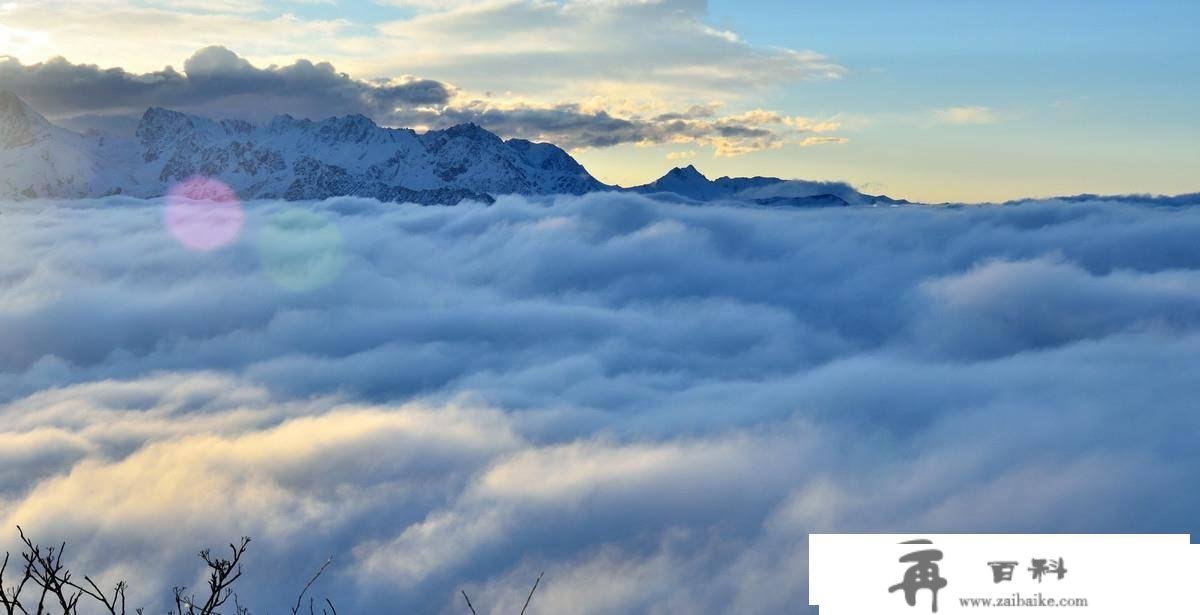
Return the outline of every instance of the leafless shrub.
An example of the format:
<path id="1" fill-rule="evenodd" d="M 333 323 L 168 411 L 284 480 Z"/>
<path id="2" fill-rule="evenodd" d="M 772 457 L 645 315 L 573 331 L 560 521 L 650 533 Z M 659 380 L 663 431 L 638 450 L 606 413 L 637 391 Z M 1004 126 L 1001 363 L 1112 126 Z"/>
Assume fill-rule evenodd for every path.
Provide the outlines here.
<path id="1" fill-rule="evenodd" d="M 76 581 L 75 575 L 66 565 L 64 558 L 66 543 L 48 547 L 35 543 L 17 526 L 23 546 L 20 556 L 20 565 L 10 568 L 10 563 L 16 563 L 11 554 L 6 553 L 0 566 L 0 607 L 5 615 L 76 615 L 98 611 L 110 615 L 128 615 L 126 599 L 127 583 L 119 580 L 108 593 L 89 576 L 84 575 L 82 583 Z M 168 615 L 250 615 L 250 611 L 240 604 L 233 586 L 243 575 L 242 562 L 251 540 L 246 536 L 237 544 L 230 544 L 228 557 L 215 556 L 207 549 L 199 553 L 209 572 L 207 587 L 199 596 L 180 586 L 173 587 L 174 605 Z M 303 587 L 291 611 L 293 615 L 299 615 L 305 596 L 333 561 L 330 557 Z M 319 607 L 322 615 L 337 615 L 336 607 L 326 597 Z M 318 606 L 315 599 L 309 596 L 308 615 L 316 615 Z M 143 615 L 143 609 L 136 608 L 133 613 Z"/>
<path id="2" fill-rule="evenodd" d="M 128 615 L 126 595 L 128 586 L 125 581 L 119 581 L 107 592 L 90 577 L 84 574 L 81 584 L 65 563 L 66 542 L 48 547 L 36 543 L 18 526 L 18 531 L 23 545 L 18 565 L 10 567 L 10 563 L 16 563 L 10 553 L 5 553 L 0 568 L 0 615 L 79 615 L 82 607 L 84 613 L 99 612 L 111 615 Z M 168 615 L 250 615 L 250 610 L 241 604 L 233 587 L 243 576 L 243 560 L 251 540 L 244 536 L 239 543 L 228 544 L 228 556 L 218 556 L 206 549 L 198 554 L 208 570 L 207 588 L 200 594 L 190 593 L 185 586 L 173 587 L 174 605 Z M 330 556 L 301 589 L 291 610 L 291 615 L 302 615 L 306 597 L 308 615 L 339 615 L 333 603 L 328 597 L 321 600 L 309 595 L 312 588 L 332 563 Z M 536 579 L 519 614 L 524 615 L 543 577 L 544 571 Z M 462 595 L 472 615 L 478 615 L 466 591 L 462 590 Z M 134 608 L 133 613 L 143 615 L 143 608 Z"/>

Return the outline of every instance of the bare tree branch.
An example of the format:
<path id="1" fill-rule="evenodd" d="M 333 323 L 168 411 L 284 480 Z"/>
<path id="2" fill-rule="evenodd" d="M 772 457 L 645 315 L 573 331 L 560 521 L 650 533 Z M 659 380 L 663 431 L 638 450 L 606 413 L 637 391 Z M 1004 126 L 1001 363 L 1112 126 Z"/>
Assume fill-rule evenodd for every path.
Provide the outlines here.
<path id="1" fill-rule="evenodd" d="M 3 562 L 0 566 L 0 604 L 5 610 L 6 615 L 14 615 L 18 612 L 29 615 L 21 601 L 21 594 L 25 586 L 32 579 L 32 568 L 28 561 L 24 567 L 20 582 L 14 586 L 5 587 L 5 577 L 10 559 L 10 554 L 6 553 Z"/>
<path id="2" fill-rule="evenodd" d="M 541 579 L 544 575 L 544 571 L 542 571 L 537 578 L 525 602 L 524 606 L 521 611 L 521 615 L 525 615 L 526 610 L 530 603 L 531 599 L 539 584 Z"/>
<path id="3" fill-rule="evenodd" d="M 306 593 L 310 588 L 318 579 L 332 562 L 333 558 L 331 554 L 309 581 L 305 585 L 297 598 L 296 604 L 292 609 L 292 615 L 297 615 L 303 598 Z M 310 601 L 310 612 L 312 608 L 311 599 Z"/>
<path id="4" fill-rule="evenodd" d="M 477 614 L 465 590 L 460 590 L 472 614 L 473 615 L 477 615 Z"/>
<path id="5" fill-rule="evenodd" d="M 0 615 L 79 615 L 83 613 L 103 613 L 107 615 L 127 615 L 129 607 L 127 601 L 128 583 L 119 580 L 107 591 L 92 576 L 82 575 L 82 581 L 77 581 L 65 560 L 66 542 L 48 547 L 34 542 L 20 525 L 16 527 L 22 543 L 20 560 L 5 552 L 0 560 Z M 251 538 L 243 537 L 239 543 L 229 543 L 229 554 L 224 557 L 214 555 L 207 548 L 199 553 L 208 570 L 207 591 L 200 599 L 183 586 L 173 586 L 174 608 L 167 615 L 250 615 L 250 610 L 241 604 L 232 586 L 243 576 L 243 561 Z M 304 597 L 309 596 L 308 615 L 315 615 L 319 603 L 323 615 L 339 615 L 333 602 L 326 596 L 321 604 L 317 597 L 311 595 L 311 590 L 334 560 L 330 555 L 303 587 L 291 611 L 292 615 L 300 615 Z M 134 615 L 144 615 L 143 608 L 133 608 Z M 223 610 L 232 598 L 232 611 Z M 15 562 L 23 564 L 22 568 L 16 569 Z"/>

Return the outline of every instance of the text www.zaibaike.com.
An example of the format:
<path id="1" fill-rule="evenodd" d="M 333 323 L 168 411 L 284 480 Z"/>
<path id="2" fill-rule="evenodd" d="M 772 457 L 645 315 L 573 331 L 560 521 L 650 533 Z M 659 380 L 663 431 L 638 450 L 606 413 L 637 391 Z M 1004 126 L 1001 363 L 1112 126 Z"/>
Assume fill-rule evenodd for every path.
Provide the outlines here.
<path id="1" fill-rule="evenodd" d="M 1024 596 L 1019 593 L 998 597 L 976 598 L 958 598 L 960 606 L 965 607 L 997 608 L 1014 607 L 1028 608 L 1033 607 L 1088 607 L 1088 602 L 1086 598 L 1063 598 L 1045 597 L 1040 592 L 1029 596 Z"/>

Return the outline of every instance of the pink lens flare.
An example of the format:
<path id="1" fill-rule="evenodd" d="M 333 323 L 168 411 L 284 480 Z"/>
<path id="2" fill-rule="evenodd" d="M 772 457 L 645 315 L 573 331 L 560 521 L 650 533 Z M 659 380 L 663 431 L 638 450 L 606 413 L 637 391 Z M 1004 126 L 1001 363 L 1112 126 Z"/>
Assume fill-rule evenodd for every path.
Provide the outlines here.
<path id="1" fill-rule="evenodd" d="M 210 251 L 231 243 L 238 237 L 243 226 L 245 216 L 241 203 L 233 189 L 217 179 L 200 176 L 196 176 L 179 183 L 172 187 L 167 196 L 164 223 L 170 233 L 183 245 L 193 250 Z"/>

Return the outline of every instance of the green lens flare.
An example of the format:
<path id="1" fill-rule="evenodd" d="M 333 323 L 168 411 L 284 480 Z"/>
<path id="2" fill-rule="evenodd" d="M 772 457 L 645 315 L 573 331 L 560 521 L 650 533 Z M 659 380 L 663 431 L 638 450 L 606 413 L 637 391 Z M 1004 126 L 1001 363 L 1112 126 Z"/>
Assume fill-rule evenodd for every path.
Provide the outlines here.
<path id="1" fill-rule="evenodd" d="M 310 291 L 325 285 L 337 278 L 345 264 L 344 240 L 339 229 L 324 216 L 307 210 L 293 209 L 269 215 L 260 233 L 258 245 L 263 271 L 270 279 L 283 288 L 296 292 Z"/>

